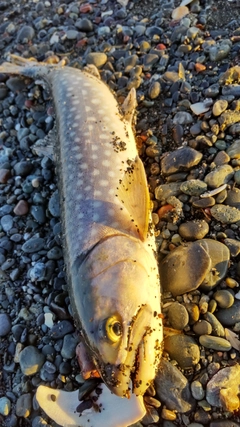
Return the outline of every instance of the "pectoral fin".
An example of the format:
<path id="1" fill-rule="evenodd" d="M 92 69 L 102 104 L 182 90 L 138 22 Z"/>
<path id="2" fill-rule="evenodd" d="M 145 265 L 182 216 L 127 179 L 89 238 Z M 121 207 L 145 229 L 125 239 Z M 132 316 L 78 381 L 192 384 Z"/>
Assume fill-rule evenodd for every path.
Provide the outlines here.
<path id="1" fill-rule="evenodd" d="M 136 157 L 135 161 L 130 164 L 125 173 L 123 178 L 120 183 L 118 190 L 118 196 L 120 200 L 130 215 L 130 219 L 136 227 L 141 240 L 145 240 L 147 236 L 149 226 L 150 216 L 150 200 L 145 172 L 143 165 L 139 157 Z"/>

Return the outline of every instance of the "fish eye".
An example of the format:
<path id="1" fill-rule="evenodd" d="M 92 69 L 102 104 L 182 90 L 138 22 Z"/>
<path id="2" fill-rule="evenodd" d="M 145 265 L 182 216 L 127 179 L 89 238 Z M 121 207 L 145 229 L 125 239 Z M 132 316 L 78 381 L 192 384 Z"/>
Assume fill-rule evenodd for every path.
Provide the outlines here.
<path id="1" fill-rule="evenodd" d="M 112 316 L 107 319 L 106 318 L 105 327 L 105 332 L 106 336 L 111 342 L 116 343 L 121 338 L 122 334 L 122 324 L 116 316 Z"/>

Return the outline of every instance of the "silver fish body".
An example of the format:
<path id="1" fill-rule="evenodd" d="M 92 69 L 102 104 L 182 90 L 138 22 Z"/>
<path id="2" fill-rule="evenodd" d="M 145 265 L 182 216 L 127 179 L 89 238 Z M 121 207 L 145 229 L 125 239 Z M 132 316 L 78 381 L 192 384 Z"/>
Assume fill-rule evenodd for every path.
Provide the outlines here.
<path id="1" fill-rule="evenodd" d="M 131 121 L 131 109 L 123 114 L 108 87 L 96 77 L 86 72 L 67 67 L 51 67 L 29 63 L 25 68 L 3 65 L 0 72 L 14 72 L 45 80 L 50 88 L 54 100 L 57 128 L 56 157 L 61 201 L 62 221 L 65 244 L 65 255 L 70 295 L 74 316 L 82 332 L 88 349 L 105 383 L 116 395 L 128 397 L 130 388 L 137 395 L 143 395 L 155 376 L 161 354 L 162 330 L 162 322 L 160 312 L 160 289 L 157 263 L 155 255 L 155 240 L 150 221 L 150 205 L 146 177 L 142 163 L 138 156 Z"/>

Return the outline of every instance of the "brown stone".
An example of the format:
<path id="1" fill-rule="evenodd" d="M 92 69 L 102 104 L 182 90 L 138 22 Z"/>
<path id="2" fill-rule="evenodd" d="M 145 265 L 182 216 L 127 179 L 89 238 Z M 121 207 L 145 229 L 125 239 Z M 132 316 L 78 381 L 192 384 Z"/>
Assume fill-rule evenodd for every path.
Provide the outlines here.
<path id="1" fill-rule="evenodd" d="M 15 215 L 19 215 L 20 216 L 25 215 L 27 214 L 29 210 L 29 206 L 27 201 L 23 200 L 20 200 L 15 207 L 14 210 Z"/>

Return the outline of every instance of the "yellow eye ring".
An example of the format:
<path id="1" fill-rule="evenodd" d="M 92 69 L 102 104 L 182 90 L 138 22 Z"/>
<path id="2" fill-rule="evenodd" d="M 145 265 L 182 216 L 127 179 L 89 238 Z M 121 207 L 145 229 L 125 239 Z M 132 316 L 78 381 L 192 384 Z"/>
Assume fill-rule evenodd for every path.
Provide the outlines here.
<path id="1" fill-rule="evenodd" d="M 106 335 L 109 340 L 114 343 L 118 342 L 120 339 L 122 335 L 122 324 L 117 316 L 111 316 L 106 320 L 105 327 Z"/>

